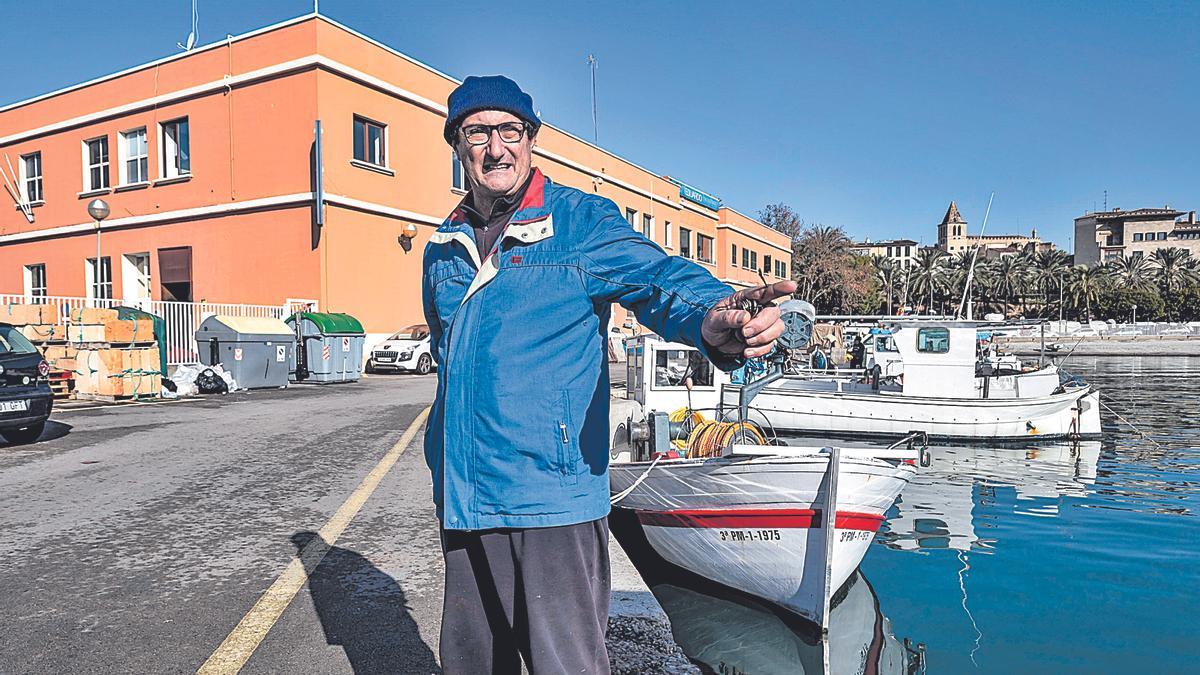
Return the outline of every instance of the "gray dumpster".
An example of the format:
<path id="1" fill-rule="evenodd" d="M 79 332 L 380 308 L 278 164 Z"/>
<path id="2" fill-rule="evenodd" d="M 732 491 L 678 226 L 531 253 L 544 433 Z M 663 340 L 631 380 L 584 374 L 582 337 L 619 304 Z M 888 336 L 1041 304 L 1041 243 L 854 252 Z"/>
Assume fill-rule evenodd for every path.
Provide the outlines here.
<path id="1" fill-rule="evenodd" d="M 361 323 L 350 315 L 339 313 L 302 312 L 288 317 L 286 321 L 302 344 L 291 364 L 291 380 L 317 383 L 352 382 L 359 380 L 362 365 L 365 336 Z"/>
<path id="2" fill-rule="evenodd" d="M 283 321 L 274 318 L 240 317 L 214 315 L 204 320 L 196 332 L 195 337 L 201 362 L 205 365 L 222 365 L 232 376 L 239 388 L 275 388 L 287 386 L 289 368 L 294 358 L 295 345 L 293 333 Z"/>

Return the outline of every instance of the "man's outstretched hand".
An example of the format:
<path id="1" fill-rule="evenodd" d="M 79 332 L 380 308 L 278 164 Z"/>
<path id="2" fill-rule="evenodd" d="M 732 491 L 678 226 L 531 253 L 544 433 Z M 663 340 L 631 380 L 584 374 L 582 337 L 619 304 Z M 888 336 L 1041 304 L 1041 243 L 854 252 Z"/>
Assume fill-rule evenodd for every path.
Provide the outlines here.
<path id="1" fill-rule="evenodd" d="M 728 355 L 739 355 L 749 358 L 763 356 L 771 352 L 775 341 L 783 332 L 784 328 L 778 308 L 773 305 L 771 301 L 795 292 L 797 283 L 789 280 L 736 292 L 716 304 L 705 316 L 702 326 L 702 337 L 709 347 Z M 741 308 L 744 300 L 754 300 L 765 307 L 755 316 Z"/>

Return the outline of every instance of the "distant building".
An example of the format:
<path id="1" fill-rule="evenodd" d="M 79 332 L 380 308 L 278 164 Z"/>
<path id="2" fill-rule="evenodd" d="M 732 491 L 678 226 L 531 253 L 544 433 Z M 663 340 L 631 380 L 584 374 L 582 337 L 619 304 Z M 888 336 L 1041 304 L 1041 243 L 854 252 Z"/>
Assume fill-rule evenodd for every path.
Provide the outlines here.
<path id="1" fill-rule="evenodd" d="M 1027 251 L 1031 253 L 1046 250 L 1054 250 L 1053 242 L 1043 242 L 1037 235 L 1036 228 L 1029 236 L 1012 234 L 988 235 L 981 236 L 967 234 L 968 223 L 961 215 L 953 200 L 937 230 L 937 248 L 951 254 L 970 250 L 976 246 L 981 246 L 985 255 L 991 257 L 1016 254 Z"/>
<path id="2" fill-rule="evenodd" d="M 1186 213 L 1166 207 L 1160 209 L 1146 208 L 1124 211 L 1118 208 L 1110 211 L 1088 213 L 1075 219 L 1074 253 L 1076 264 L 1087 264 L 1118 259 L 1126 256 L 1147 257 L 1160 248 L 1180 248 L 1200 257 L 1200 224 L 1197 224 L 1195 210 Z"/>
<path id="3" fill-rule="evenodd" d="M 918 250 L 918 242 L 907 239 L 897 239 L 872 242 L 868 240 L 851 245 L 850 251 L 855 254 L 869 257 L 880 256 L 894 260 L 898 265 L 905 268 L 912 264 Z"/>

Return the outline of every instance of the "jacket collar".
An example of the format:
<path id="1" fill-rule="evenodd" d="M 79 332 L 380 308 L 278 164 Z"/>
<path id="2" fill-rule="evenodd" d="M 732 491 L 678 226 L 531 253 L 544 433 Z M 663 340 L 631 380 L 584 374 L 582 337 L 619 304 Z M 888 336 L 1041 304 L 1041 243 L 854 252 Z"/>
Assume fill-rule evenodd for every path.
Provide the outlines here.
<path id="1" fill-rule="evenodd" d="M 553 221 L 550 210 L 545 203 L 545 188 L 550 181 L 541 173 L 540 169 L 534 168 L 532 177 L 521 201 L 500 239 L 514 238 L 526 244 L 553 237 Z M 466 209 L 466 201 L 471 198 L 468 194 L 451 213 L 430 239 L 431 244 L 444 244 L 457 240 L 466 248 L 477 268 L 481 267 Z"/>

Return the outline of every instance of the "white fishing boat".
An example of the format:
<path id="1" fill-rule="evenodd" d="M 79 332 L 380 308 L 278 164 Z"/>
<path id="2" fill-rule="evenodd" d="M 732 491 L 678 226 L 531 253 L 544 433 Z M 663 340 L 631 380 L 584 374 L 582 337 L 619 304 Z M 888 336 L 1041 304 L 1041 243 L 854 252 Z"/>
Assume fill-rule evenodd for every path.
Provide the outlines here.
<path id="1" fill-rule="evenodd" d="M 716 402 L 717 376 L 712 366 L 690 347 L 643 336 L 628 342 L 628 398 L 611 403 L 612 447 L 609 470 L 613 504 L 635 512 L 649 542 L 662 558 L 702 576 L 782 606 L 824 627 L 831 596 L 856 570 L 892 504 L 915 472 L 919 452 L 912 445 L 842 450 L 836 447 L 786 446 L 738 423 L 701 421 L 702 409 L 690 401 Z M 804 321 L 795 320 L 781 341 L 799 346 L 811 333 L 811 312 Z"/>
<path id="2" fill-rule="evenodd" d="M 919 430 L 938 440 L 978 440 L 1081 439 L 1100 437 L 1099 395 L 1086 384 L 1064 380 L 1054 364 L 1016 370 L 1011 363 L 981 360 L 977 351 L 977 324 L 970 322 L 896 321 L 872 335 L 865 370 L 849 372 L 812 372 L 785 376 L 766 385 L 755 398 L 751 418 L 782 432 L 804 435 L 897 438 Z M 720 388 L 722 410 L 735 409 L 743 384 L 725 383 Z"/>
<path id="3" fill-rule="evenodd" d="M 649 543 L 635 516 L 623 509 L 615 509 L 610 519 L 611 531 L 670 620 L 672 636 L 689 659 L 714 673 L 880 673 L 912 675 L 924 671 L 925 649 L 923 644 L 897 639 L 870 583 L 857 571 L 831 599 L 827 636 L 819 635 L 811 622 L 775 605 L 688 571 L 663 559 Z"/>
<path id="4" fill-rule="evenodd" d="M 610 477 L 613 493 L 623 495 L 617 504 L 636 513 L 650 543 L 662 558 L 700 575 L 780 605 L 819 624 L 827 611 L 827 596 L 841 587 L 858 567 L 890 507 L 916 471 L 907 451 L 755 446 L 736 445 L 728 456 L 699 459 L 679 459 L 611 464 Z"/>

